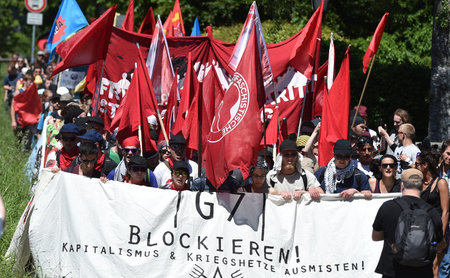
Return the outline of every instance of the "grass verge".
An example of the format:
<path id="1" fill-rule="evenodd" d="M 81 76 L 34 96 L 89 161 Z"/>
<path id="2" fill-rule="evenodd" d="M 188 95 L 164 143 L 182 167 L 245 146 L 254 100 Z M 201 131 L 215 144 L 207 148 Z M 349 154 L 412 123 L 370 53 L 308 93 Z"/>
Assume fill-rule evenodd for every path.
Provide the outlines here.
<path id="1" fill-rule="evenodd" d="M 11 262 L 5 259 L 5 254 L 7 250 L 19 219 L 23 212 L 29 199 L 29 190 L 30 184 L 25 175 L 25 165 L 29 154 L 22 151 L 10 126 L 10 119 L 5 109 L 3 102 L 1 102 L 0 106 L 0 189 L 6 208 L 7 213 L 6 220 L 6 224 L 3 236 L 0 240 L 0 277 L 34 277 L 29 274 L 25 274 L 21 272 L 14 271 Z"/>

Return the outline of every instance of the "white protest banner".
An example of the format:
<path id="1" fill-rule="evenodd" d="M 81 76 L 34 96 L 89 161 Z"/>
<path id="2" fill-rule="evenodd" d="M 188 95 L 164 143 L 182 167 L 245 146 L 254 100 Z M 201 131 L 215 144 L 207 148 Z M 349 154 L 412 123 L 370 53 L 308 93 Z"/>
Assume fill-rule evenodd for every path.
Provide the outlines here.
<path id="1" fill-rule="evenodd" d="M 371 200 L 357 199 L 346 201 L 326 196 L 319 201 L 311 201 L 308 196 L 303 196 L 300 202 L 287 202 L 279 206 L 264 194 L 244 194 L 181 192 L 151 188 L 116 182 L 101 183 L 98 179 L 90 179 L 68 173 L 58 173 L 35 199 L 29 230 L 29 244 L 38 274 L 43 277 L 296 277 L 379 277 L 374 272 L 382 247 L 382 242 L 371 241 L 372 223 L 379 206 L 394 195 L 382 195 Z"/>

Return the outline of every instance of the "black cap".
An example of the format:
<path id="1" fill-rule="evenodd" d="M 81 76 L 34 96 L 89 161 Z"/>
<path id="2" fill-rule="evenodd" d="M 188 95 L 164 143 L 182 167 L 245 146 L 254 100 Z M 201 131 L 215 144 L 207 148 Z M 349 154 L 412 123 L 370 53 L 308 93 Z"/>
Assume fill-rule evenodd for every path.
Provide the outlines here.
<path id="1" fill-rule="evenodd" d="M 144 167 L 148 168 L 148 166 L 145 158 L 141 156 L 137 155 L 139 156 L 132 156 L 128 164 L 129 167 Z"/>
<path id="2" fill-rule="evenodd" d="M 361 116 L 357 115 L 355 121 L 354 126 L 356 126 L 360 124 L 364 124 L 365 122 L 363 118 Z M 353 118 L 350 119 L 350 124 L 352 120 L 353 122 Z"/>
<path id="3" fill-rule="evenodd" d="M 143 155 L 144 158 L 148 160 L 152 159 L 158 156 L 159 156 L 159 152 L 144 152 Z"/>
<path id="4" fill-rule="evenodd" d="M 78 128 L 75 124 L 71 123 L 66 123 L 68 124 L 64 124 L 60 130 L 60 133 L 71 133 L 80 134 L 80 132 Z"/>
<path id="5" fill-rule="evenodd" d="M 183 135 L 177 134 L 179 135 L 175 135 L 171 136 L 171 137 L 169 141 L 169 145 L 177 144 L 182 145 L 186 145 L 186 140 Z"/>
<path id="6" fill-rule="evenodd" d="M 92 116 L 88 117 L 87 123 L 94 123 L 99 124 L 103 126 L 104 126 L 104 122 L 103 118 L 100 117 L 96 115 L 97 116 Z"/>
<path id="7" fill-rule="evenodd" d="M 189 170 L 189 166 L 187 162 L 185 161 L 178 161 L 174 162 L 172 170 L 174 171 L 176 170 L 180 170 L 178 169 L 184 170 L 189 173 L 190 172 Z"/>
<path id="8" fill-rule="evenodd" d="M 60 95 L 56 93 L 54 93 L 51 99 L 52 102 L 59 101 L 60 101 Z"/>
<path id="9" fill-rule="evenodd" d="M 87 122 L 87 117 L 79 117 L 81 118 L 76 118 L 75 123 L 75 125 L 77 125 L 81 133 L 87 129 L 86 120 Z"/>
<path id="10" fill-rule="evenodd" d="M 281 153 L 285 151 L 290 150 L 296 151 L 297 149 L 296 142 L 293 141 L 288 139 L 289 140 L 284 140 L 280 145 L 280 151 Z"/>
<path id="11" fill-rule="evenodd" d="M 337 141 L 334 146 L 334 154 L 349 155 L 351 155 L 353 150 L 352 151 L 352 147 L 350 141 L 343 139 L 341 139 Z"/>

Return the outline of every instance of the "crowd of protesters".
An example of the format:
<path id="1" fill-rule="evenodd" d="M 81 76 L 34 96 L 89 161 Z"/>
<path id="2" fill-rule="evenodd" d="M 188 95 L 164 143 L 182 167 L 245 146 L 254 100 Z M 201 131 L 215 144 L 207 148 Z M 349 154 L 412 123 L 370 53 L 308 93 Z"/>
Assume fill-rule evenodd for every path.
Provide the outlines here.
<path id="1" fill-rule="evenodd" d="M 91 94 L 75 93 L 63 87 L 57 87 L 55 80 L 50 78 L 55 63 L 48 62 L 49 53 L 40 51 L 35 62 L 30 65 L 20 54 L 14 54 L 3 83 L 4 103 L 11 116 L 11 126 L 26 150 L 32 149 L 41 136 L 45 135 L 44 167 L 57 171 L 63 171 L 92 178 L 99 178 L 104 182 L 111 180 L 151 187 L 175 190 L 266 193 L 281 196 L 284 201 L 299 200 L 304 193 L 308 193 L 312 199 L 320 200 L 320 194 L 338 193 L 343 199 L 351 199 L 357 192 L 370 199 L 374 194 L 398 192 L 402 190 L 400 179 L 403 171 L 412 168 L 418 169 L 423 175 L 421 198 L 435 208 L 441 217 L 443 225 L 443 233 L 448 235 L 450 156 L 450 140 L 445 140 L 440 147 L 432 146 L 426 140 L 419 145 L 415 145 L 415 129 L 406 109 L 397 109 L 393 114 L 393 130 L 388 132 L 386 126 L 374 127 L 377 132 L 367 127 L 367 108 L 363 106 L 351 110 L 349 121 L 349 139 L 338 140 L 333 147 L 333 157 L 323 168 L 318 165 L 318 142 L 320 131 L 320 117 L 302 124 L 301 135 L 292 134 L 278 145 L 261 150 L 255 162 L 249 169 L 249 176 L 245 180 L 239 169 L 232 170 L 223 184 L 216 190 L 206 178 L 204 169 L 199 169 L 196 152 L 186 148 L 186 139 L 181 135 L 169 135 L 169 140 L 157 142 L 160 129 L 155 114 L 148 117 L 149 128 L 158 150 L 150 153 L 142 152 L 142 144 L 137 136 L 131 136 L 118 142 L 117 132 L 112 134 L 105 130 L 103 118 L 90 115 Z M 20 126 L 17 122 L 13 104 L 15 95 L 19 94 L 34 82 L 41 97 L 42 113 L 39 123 L 31 126 Z M 445 251 L 437 254 L 434 268 L 436 274 Z M 445 261 L 450 262 L 450 255 Z"/>

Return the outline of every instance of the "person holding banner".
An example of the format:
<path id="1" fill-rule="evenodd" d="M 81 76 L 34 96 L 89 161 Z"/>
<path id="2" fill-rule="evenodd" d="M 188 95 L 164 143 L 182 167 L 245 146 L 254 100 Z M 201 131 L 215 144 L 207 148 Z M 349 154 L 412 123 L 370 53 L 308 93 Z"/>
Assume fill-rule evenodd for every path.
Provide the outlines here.
<path id="1" fill-rule="evenodd" d="M 124 178 L 124 182 L 133 184 L 153 187 L 157 187 L 157 183 L 155 177 L 150 170 L 150 178 L 146 180 L 148 167 L 147 162 L 145 158 L 139 155 L 134 156 L 130 157 L 129 161 L 127 165 L 127 172 Z"/>
<path id="2" fill-rule="evenodd" d="M 339 139 L 334 146 L 334 158 L 330 160 L 327 166 L 321 167 L 315 174 L 315 175 L 319 181 L 324 192 L 328 194 L 339 193 L 341 198 L 349 199 L 356 193 L 362 193 L 367 198 L 371 198 L 372 194 L 370 188 L 367 176 L 358 169 L 356 168 L 354 163 L 351 163 L 351 155 L 353 151 L 350 141 L 343 139 Z"/>
<path id="3" fill-rule="evenodd" d="M 268 171 L 268 167 L 266 162 L 265 162 L 263 157 L 258 156 L 258 158 L 255 166 L 251 166 L 249 170 L 249 177 L 241 183 L 241 188 L 237 191 L 240 192 L 263 193 L 269 193 L 269 187 L 266 180 L 266 176 Z"/>
<path id="4" fill-rule="evenodd" d="M 74 161 L 70 167 L 66 170 L 67 172 L 80 175 L 91 178 L 100 178 L 103 174 L 95 169 L 98 158 L 98 147 L 94 142 L 86 141 L 85 142 L 81 142 L 80 147 L 80 153 L 78 157 Z"/>
<path id="5" fill-rule="evenodd" d="M 172 178 L 164 187 L 172 190 L 179 191 L 189 190 L 189 166 L 187 162 L 183 161 L 177 161 L 173 163 L 172 172 Z"/>
<path id="6" fill-rule="evenodd" d="M 309 193 L 313 199 L 318 199 L 323 192 L 315 176 L 311 173 L 301 168 L 301 162 L 295 141 L 287 139 L 280 144 L 280 152 L 277 157 L 274 167 L 267 175 L 266 179 L 270 187 L 269 193 L 275 195 L 281 195 L 285 201 L 293 199 L 297 201 L 300 199 L 302 194 Z"/>

